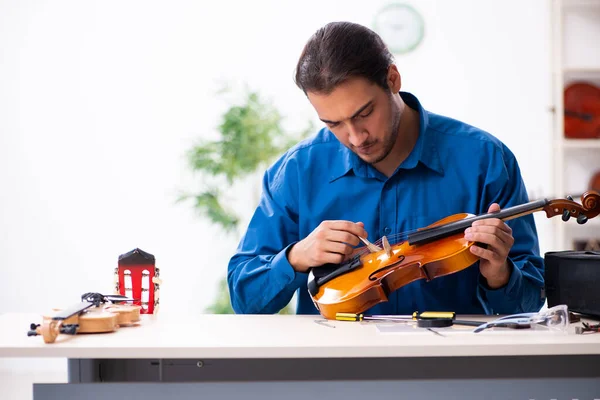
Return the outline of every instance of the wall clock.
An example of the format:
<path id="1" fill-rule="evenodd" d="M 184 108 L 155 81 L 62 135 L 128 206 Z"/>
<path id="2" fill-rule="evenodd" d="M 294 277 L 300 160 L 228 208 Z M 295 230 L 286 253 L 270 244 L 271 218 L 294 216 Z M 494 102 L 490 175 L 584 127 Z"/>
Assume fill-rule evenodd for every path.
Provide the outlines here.
<path id="1" fill-rule="evenodd" d="M 424 20 L 420 13 L 415 10 L 412 6 L 404 3 L 393 3 L 386 6 L 377 12 L 373 25 L 375 30 L 383 39 L 392 53 L 401 54 L 407 53 L 415 49 L 422 40 L 424 35 Z"/>

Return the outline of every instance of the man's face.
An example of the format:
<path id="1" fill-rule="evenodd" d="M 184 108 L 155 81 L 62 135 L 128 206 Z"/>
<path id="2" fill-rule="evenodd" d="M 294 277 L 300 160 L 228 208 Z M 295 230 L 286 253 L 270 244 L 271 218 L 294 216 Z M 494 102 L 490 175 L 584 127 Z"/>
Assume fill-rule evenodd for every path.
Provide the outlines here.
<path id="1" fill-rule="evenodd" d="M 387 91 L 363 78 L 353 78 L 340 85 L 330 94 L 308 93 L 308 98 L 320 118 L 338 139 L 342 143 L 367 163 L 376 164 L 384 160 L 390 153 L 397 139 L 400 117 L 400 112 L 390 91 Z"/>

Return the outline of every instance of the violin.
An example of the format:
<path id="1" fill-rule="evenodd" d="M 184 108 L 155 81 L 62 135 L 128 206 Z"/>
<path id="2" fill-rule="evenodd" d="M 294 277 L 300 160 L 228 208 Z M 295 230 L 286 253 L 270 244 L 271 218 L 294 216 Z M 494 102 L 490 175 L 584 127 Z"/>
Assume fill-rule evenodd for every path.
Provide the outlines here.
<path id="1" fill-rule="evenodd" d="M 55 309 L 52 316 L 44 315 L 41 324 L 32 323 L 28 332 L 28 336 L 34 336 L 41 335 L 45 343 L 54 343 L 60 334 L 74 335 L 84 333 L 102 333 L 113 332 L 122 326 L 131 326 L 140 321 L 140 306 L 121 303 L 127 301 L 134 301 L 124 296 L 118 295 L 105 296 L 98 293 L 87 293 L 82 296 L 81 302 L 74 305 L 65 310 Z"/>
<path id="2" fill-rule="evenodd" d="M 335 320 L 337 313 L 360 314 L 379 303 L 388 300 L 388 295 L 403 286 L 420 279 L 427 281 L 458 272 L 474 264 L 479 258 L 470 252 L 470 247 L 477 244 L 464 239 L 464 231 L 475 221 L 487 218 L 496 218 L 506 221 L 540 211 L 545 211 L 548 218 L 560 215 L 565 222 L 574 217 L 579 225 L 600 214 L 600 194 L 595 191 L 586 191 L 581 198 L 581 204 L 576 203 L 572 198 L 551 200 L 542 199 L 511 207 L 497 212 L 478 215 L 463 213 L 448 216 L 426 227 L 397 235 L 398 239 L 397 243 L 390 243 L 385 236 L 373 244 L 358 249 L 352 257 L 341 264 L 328 264 L 310 269 L 307 286 L 314 304 L 324 318 Z"/>
<path id="3" fill-rule="evenodd" d="M 589 83 L 581 82 L 577 82 L 568 86 L 564 92 L 564 130 L 566 138 L 600 138 L 600 88 Z"/>

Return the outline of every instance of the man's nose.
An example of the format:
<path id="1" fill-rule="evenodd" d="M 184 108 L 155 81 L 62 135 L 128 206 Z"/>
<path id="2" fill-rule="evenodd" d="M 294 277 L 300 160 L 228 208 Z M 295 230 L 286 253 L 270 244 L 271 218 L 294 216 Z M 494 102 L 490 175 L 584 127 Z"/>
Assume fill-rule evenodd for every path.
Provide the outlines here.
<path id="1" fill-rule="evenodd" d="M 357 147 L 363 144 L 367 138 L 368 134 L 361 126 L 351 122 L 348 126 L 348 140 L 353 146 Z"/>

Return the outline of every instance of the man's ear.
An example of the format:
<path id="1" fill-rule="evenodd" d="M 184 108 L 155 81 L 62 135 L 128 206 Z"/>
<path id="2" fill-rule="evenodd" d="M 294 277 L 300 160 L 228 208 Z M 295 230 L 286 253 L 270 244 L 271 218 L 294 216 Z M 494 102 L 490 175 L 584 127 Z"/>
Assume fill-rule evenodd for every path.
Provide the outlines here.
<path id="1" fill-rule="evenodd" d="M 399 92 L 401 87 L 401 77 L 396 65 L 392 64 L 388 69 L 388 74 L 387 79 L 388 85 L 390 89 L 394 94 Z"/>

